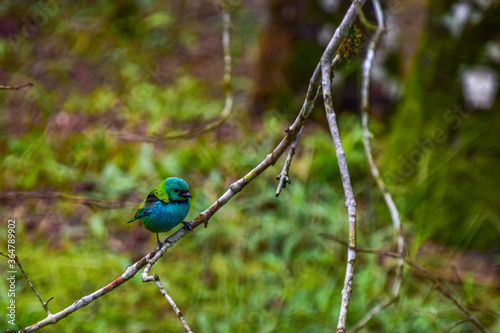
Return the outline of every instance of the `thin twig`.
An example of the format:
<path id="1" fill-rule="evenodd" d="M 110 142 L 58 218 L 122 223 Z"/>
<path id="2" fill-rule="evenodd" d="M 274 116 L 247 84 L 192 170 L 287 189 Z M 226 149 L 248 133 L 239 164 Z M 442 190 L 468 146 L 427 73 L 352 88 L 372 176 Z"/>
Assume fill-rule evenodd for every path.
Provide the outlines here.
<path id="1" fill-rule="evenodd" d="M 330 41 L 321 59 L 322 87 L 323 97 L 327 119 L 335 149 L 343 186 L 345 198 L 345 204 L 348 210 L 349 232 L 349 243 L 347 259 L 347 264 L 344 282 L 340 312 L 337 327 L 337 333 L 345 332 L 346 326 L 347 313 L 351 294 L 353 289 L 354 267 L 356 255 L 356 203 L 354 197 L 344 149 L 342 143 L 336 119 L 336 115 L 333 106 L 331 88 L 331 79 L 332 61 L 342 40 L 345 38 L 350 27 L 354 21 L 357 15 L 356 5 L 352 4 L 343 19 L 340 25 L 336 30 L 333 37 Z M 365 1 L 361 0 L 358 5 L 362 7 Z"/>
<path id="2" fill-rule="evenodd" d="M 291 183 L 289 175 L 290 166 L 296 151 L 297 146 L 300 138 L 302 134 L 303 127 L 301 127 L 300 131 L 295 137 L 293 141 L 286 160 L 284 164 L 283 168 L 280 174 L 276 178 L 279 182 L 275 195 L 278 197 L 283 189 L 287 186 L 286 185 Z M 337 54 L 333 60 L 332 67 L 338 64 L 341 58 L 340 55 Z M 316 99 L 320 91 L 320 87 L 318 86 L 315 99 Z"/>
<path id="3" fill-rule="evenodd" d="M 299 140 L 302 134 L 303 127 L 301 127 L 300 131 L 295 137 L 291 145 L 288 155 L 281 172 L 276 178 L 279 181 L 275 196 L 278 197 L 283 189 L 286 188 L 286 185 L 291 183 L 289 176 L 289 171 L 293 157 L 294 157 Z"/>
<path id="4" fill-rule="evenodd" d="M 223 28 L 222 41 L 224 56 L 223 58 L 224 62 L 224 72 L 222 86 L 225 96 L 225 104 L 222 112 L 218 120 L 204 127 L 193 130 L 186 131 L 182 133 L 174 135 L 168 135 L 163 137 L 164 140 L 169 140 L 187 138 L 205 133 L 215 129 L 224 123 L 230 115 L 233 109 L 232 75 L 232 65 L 230 37 L 231 19 L 228 6 L 222 6 L 223 10 L 222 15 Z"/>
<path id="5" fill-rule="evenodd" d="M 34 324 L 24 328 L 24 332 L 32 332 L 59 321 L 74 312 L 82 308 L 116 288 L 133 277 L 140 269 L 146 265 L 148 261 L 155 255 L 156 251 L 152 251 L 127 268 L 123 274 L 112 282 L 90 294 L 82 297 L 66 308 L 54 314 L 50 314 L 44 319 Z"/>
<path id="6" fill-rule="evenodd" d="M 371 309 L 350 331 L 355 332 L 357 332 L 365 326 L 372 317 L 373 317 L 393 303 L 396 298 L 394 295 L 385 300 L 380 302 Z"/>
<path id="7" fill-rule="evenodd" d="M 466 318 L 454 323 L 443 330 L 443 332 L 449 332 L 455 328 L 456 327 L 463 324 L 471 321 L 470 319 Z"/>
<path id="8" fill-rule="evenodd" d="M 233 109 L 232 71 L 231 42 L 230 38 L 231 18 L 229 11 L 231 7 L 227 6 L 222 6 L 223 10 L 222 14 L 223 28 L 222 39 L 223 51 L 224 71 L 222 85 L 222 89 L 225 95 L 225 102 L 223 110 L 217 119 L 209 121 L 206 125 L 193 129 L 186 130 L 178 134 L 169 135 L 155 134 L 147 136 L 130 133 L 117 133 L 116 135 L 122 139 L 128 141 L 135 141 L 155 143 L 156 142 L 162 142 L 166 140 L 171 140 L 191 138 L 213 130 L 221 126 L 229 117 Z"/>
<path id="9" fill-rule="evenodd" d="M 51 191 L 11 191 L 7 192 L 0 192 L 0 202 L 5 201 L 13 201 L 18 202 L 22 200 L 33 199 L 55 200 L 56 199 L 84 205 L 91 209 L 95 208 L 106 209 L 117 209 L 121 208 L 125 205 L 125 201 L 118 201 L 107 202 L 89 198 L 69 195 L 61 192 Z"/>
<path id="10" fill-rule="evenodd" d="M 377 30 L 378 28 L 378 27 L 372 24 L 366 17 L 361 6 L 358 2 L 354 0 L 353 3 L 356 7 L 356 11 L 357 10 L 360 22 L 366 27 L 371 30 Z"/>
<path id="11" fill-rule="evenodd" d="M 472 322 L 484 333 L 489 333 L 490 331 L 464 306 L 459 302 L 457 298 L 453 296 L 451 291 L 442 283 L 440 282 L 438 278 L 424 268 L 416 264 L 407 258 L 404 258 L 405 262 L 413 268 L 419 271 L 424 274 L 427 278 L 433 282 L 436 288 L 440 293 L 451 301 L 458 309 L 464 313 L 467 318 Z"/>
<path id="12" fill-rule="evenodd" d="M 32 283 L 28 277 L 28 276 L 22 267 L 22 266 L 18 257 L 16 256 L 12 259 L 10 256 L 0 252 L 0 256 L 1 255 L 9 259 L 14 260 L 20 269 L 24 277 L 28 283 L 35 294 L 38 298 L 46 312 L 50 317 L 51 313 L 48 308 L 48 304 L 54 297 L 49 298 L 46 302 L 44 301 L 43 300 Z"/>
<path id="13" fill-rule="evenodd" d="M 31 82 L 28 82 L 23 84 L 15 86 L 6 86 L 0 85 L 0 90 L 18 90 L 25 87 L 31 86 L 35 85 Z"/>
<path id="14" fill-rule="evenodd" d="M 490 331 L 464 306 L 459 302 L 457 298 L 453 296 L 452 292 L 433 274 L 421 266 L 415 263 L 409 258 L 402 254 L 393 251 L 359 248 L 355 248 L 355 251 L 359 252 L 383 255 L 395 258 L 401 258 L 408 265 L 419 272 L 433 283 L 435 287 L 441 294 L 447 298 L 472 322 L 484 333 L 489 333 Z M 322 237 L 332 240 L 349 248 L 349 243 L 341 240 L 334 236 L 325 234 L 321 234 Z"/>
<path id="15" fill-rule="evenodd" d="M 353 328 L 353 332 L 356 332 L 366 325 L 371 318 L 391 304 L 395 300 L 398 298 L 402 281 L 404 264 L 403 254 L 405 246 L 403 237 L 399 212 L 396 205 L 381 176 L 372 154 L 370 143 L 371 136 L 368 127 L 369 97 L 369 93 L 371 77 L 371 73 L 373 66 L 375 51 L 381 35 L 385 29 L 383 14 L 379 0 L 372 0 L 373 7 L 375 12 L 377 23 L 376 31 L 371 38 L 362 67 L 361 100 L 361 114 L 364 152 L 372 175 L 383 195 L 386 204 L 390 212 L 391 217 L 396 237 L 396 241 L 397 251 L 400 256 L 398 263 L 396 275 L 391 293 L 391 297 L 377 305 L 363 318 Z"/>
<path id="16" fill-rule="evenodd" d="M 166 251 L 169 246 L 165 243 L 160 250 L 156 254 L 148 263 L 145 268 L 141 275 L 143 282 L 154 282 L 164 297 L 165 297 L 172 307 L 177 315 L 187 333 L 193 333 L 193 332 L 187 323 L 183 315 L 171 296 L 170 296 L 166 290 L 162 285 L 158 274 L 154 273 L 153 275 L 149 275 L 149 271 L 152 266 Z"/>
<path id="17" fill-rule="evenodd" d="M 153 277 L 156 285 L 162 294 L 167 300 L 171 305 L 183 325 L 184 328 L 187 333 L 193 333 L 193 332 L 187 323 L 183 315 L 177 306 L 172 298 L 164 288 L 161 283 L 159 278 L 157 274 L 155 273 Z"/>

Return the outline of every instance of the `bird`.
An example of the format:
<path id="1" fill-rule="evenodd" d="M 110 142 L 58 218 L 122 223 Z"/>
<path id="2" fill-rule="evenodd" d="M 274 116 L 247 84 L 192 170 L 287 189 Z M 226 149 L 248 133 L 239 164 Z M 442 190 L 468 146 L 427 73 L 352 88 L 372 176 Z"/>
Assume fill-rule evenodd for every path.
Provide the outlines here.
<path id="1" fill-rule="evenodd" d="M 188 184 L 183 179 L 176 177 L 171 177 L 166 179 L 152 190 L 139 207 L 133 218 L 127 223 L 140 219 L 144 227 L 151 232 L 156 233 L 157 237 L 157 243 L 159 250 L 163 246 L 159 239 L 158 233 L 170 231 L 173 228 L 183 222 L 186 229 L 190 230 L 192 229 L 189 223 L 183 221 L 190 209 L 190 203 L 189 198 L 193 197 L 189 192 Z"/>

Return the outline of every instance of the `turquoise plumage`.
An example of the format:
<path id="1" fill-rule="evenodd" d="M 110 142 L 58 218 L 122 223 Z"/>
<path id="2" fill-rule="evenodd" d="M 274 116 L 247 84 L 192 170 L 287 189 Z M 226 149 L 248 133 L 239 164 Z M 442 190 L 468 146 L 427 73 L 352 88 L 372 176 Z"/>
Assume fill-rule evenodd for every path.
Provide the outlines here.
<path id="1" fill-rule="evenodd" d="M 139 207 L 134 217 L 128 223 L 140 219 L 144 227 L 150 231 L 156 233 L 158 246 L 160 249 L 162 245 L 159 239 L 158 233 L 163 232 L 167 232 L 182 222 L 188 230 L 192 229 L 188 223 L 183 221 L 189 212 L 190 206 L 189 198 L 193 197 L 189 192 L 188 184 L 182 179 L 176 177 L 172 177 L 165 180 L 152 190 Z"/>

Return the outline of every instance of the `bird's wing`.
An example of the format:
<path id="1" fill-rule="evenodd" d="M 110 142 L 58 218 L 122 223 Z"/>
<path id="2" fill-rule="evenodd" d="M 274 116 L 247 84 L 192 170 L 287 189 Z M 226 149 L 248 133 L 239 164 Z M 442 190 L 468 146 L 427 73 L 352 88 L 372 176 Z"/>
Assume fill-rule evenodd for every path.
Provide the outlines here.
<path id="1" fill-rule="evenodd" d="M 150 208 L 152 204 L 158 201 L 161 201 L 165 203 L 169 203 L 170 199 L 166 191 L 166 187 L 165 180 L 156 187 L 149 194 L 146 199 L 142 202 L 137 211 L 135 215 L 128 223 L 135 221 L 135 220 L 147 215 L 151 212 L 148 208 Z"/>
<path id="2" fill-rule="evenodd" d="M 135 215 L 128 223 L 135 221 L 135 220 L 147 215 L 150 214 L 151 210 L 149 208 L 156 202 L 161 201 L 168 204 L 169 200 L 168 196 L 165 191 L 164 199 L 166 196 L 166 201 L 162 200 L 159 199 L 157 195 L 157 189 L 161 186 L 159 186 L 153 190 L 141 204 L 138 209 Z"/>

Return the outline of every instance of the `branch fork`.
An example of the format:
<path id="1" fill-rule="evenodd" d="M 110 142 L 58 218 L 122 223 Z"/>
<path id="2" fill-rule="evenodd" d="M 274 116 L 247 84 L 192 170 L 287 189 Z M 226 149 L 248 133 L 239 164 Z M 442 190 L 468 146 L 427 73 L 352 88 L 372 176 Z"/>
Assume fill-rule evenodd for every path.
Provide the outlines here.
<path id="1" fill-rule="evenodd" d="M 187 333 L 193 333 L 187 322 L 172 297 L 168 293 L 161 283 L 159 276 L 156 272 L 152 275 L 148 275 L 151 268 L 157 261 L 157 260 L 163 256 L 168 248 L 173 245 L 169 243 L 167 238 L 167 240 L 161 249 L 157 250 L 156 254 L 149 260 L 141 275 L 143 282 L 154 282 L 157 287 L 162 294 L 170 304 L 177 315 Z"/>

